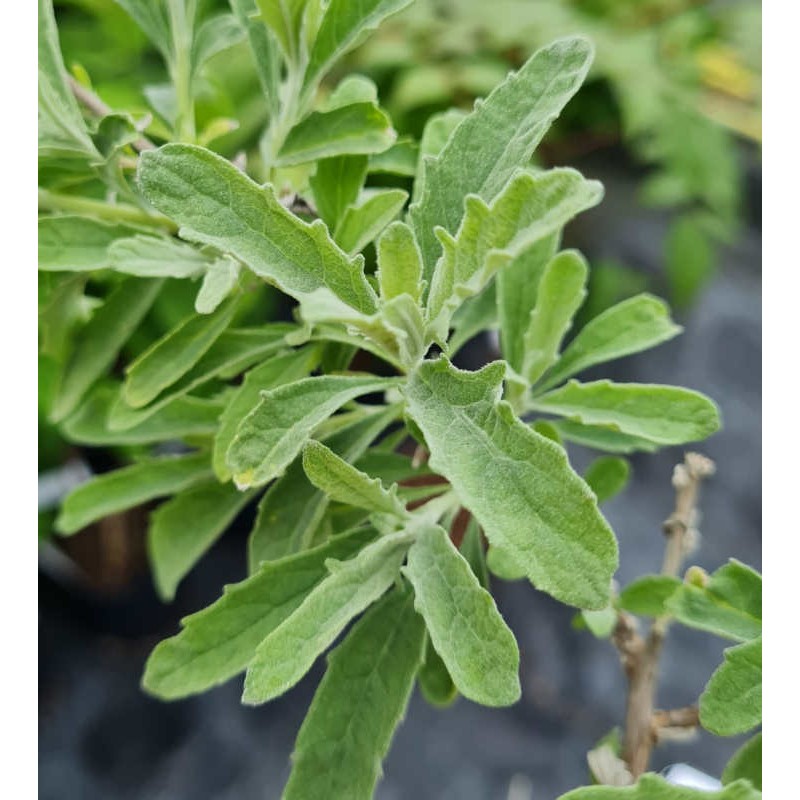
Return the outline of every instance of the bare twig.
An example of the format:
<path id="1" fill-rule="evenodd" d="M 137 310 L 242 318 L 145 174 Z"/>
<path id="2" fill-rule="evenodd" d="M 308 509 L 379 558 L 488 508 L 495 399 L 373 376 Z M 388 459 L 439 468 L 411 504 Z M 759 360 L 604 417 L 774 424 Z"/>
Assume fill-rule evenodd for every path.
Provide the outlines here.
<path id="1" fill-rule="evenodd" d="M 669 620 L 668 616 L 656 618 L 645 640 L 636 629 L 636 619 L 621 611 L 613 637 L 628 681 L 628 689 L 623 756 L 635 780 L 647 769 L 653 747 L 659 739 L 674 738 L 694 729 L 697 724 L 697 708 L 680 709 L 669 711 L 655 711 L 654 704 L 660 655 Z M 687 453 L 684 462 L 676 466 L 672 481 L 676 494 L 675 510 L 664 523 L 666 546 L 662 569 L 662 575 L 677 577 L 686 556 L 692 549 L 697 539 L 697 506 L 701 481 L 714 473 L 714 465 L 711 460 L 697 453 Z"/>

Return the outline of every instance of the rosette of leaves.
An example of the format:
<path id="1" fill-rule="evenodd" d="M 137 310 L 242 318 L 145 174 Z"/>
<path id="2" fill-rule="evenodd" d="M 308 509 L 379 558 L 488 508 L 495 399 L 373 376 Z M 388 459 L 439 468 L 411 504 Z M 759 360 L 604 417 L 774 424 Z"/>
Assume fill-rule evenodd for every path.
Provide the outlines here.
<path id="1" fill-rule="evenodd" d="M 234 0 L 234 19 L 247 36 L 273 112 L 259 151 L 266 183 L 196 142 L 186 101 L 174 143 L 122 150 L 137 163 L 137 181 L 126 184 L 130 201 L 46 194 L 40 228 L 40 269 L 61 279 L 85 318 L 59 364 L 51 415 L 68 439 L 84 444 L 137 445 L 135 463 L 87 482 L 66 498 L 58 524 L 65 536 L 108 513 L 166 497 L 151 516 L 147 542 L 156 584 L 165 600 L 246 504 L 258 504 L 249 544 L 249 574 L 208 607 L 182 620 L 182 631 L 158 645 L 147 663 L 143 687 L 163 699 L 186 697 L 245 673 L 243 702 L 258 705 L 285 693 L 330 649 L 328 666 L 297 740 L 286 798 L 369 798 L 416 680 L 434 703 L 446 704 L 458 694 L 488 706 L 507 706 L 520 698 L 518 646 L 488 590 L 484 540 L 502 563 L 563 603 L 587 610 L 607 608 L 617 561 L 617 541 L 597 505 L 623 483 L 624 461 L 606 458 L 584 480 L 571 469 L 562 440 L 618 454 L 704 439 L 720 426 L 716 406 L 699 393 L 677 387 L 575 380 L 586 368 L 651 347 L 679 333 L 662 301 L 643 294 L 608 310 L 563 344 L 584 295 L 589 266 L 578 252 L 560 250 L 561 231 L 573 216 L 601 201 L 602 187 L 571 169 L 531 170 L 533 150 L 587 74 L 593 49 L 583 38 L 563 39 L 539 51 L 466 114 L 429 137 L 414 170 L 414 201 L 406 212 L 406 192 L 363 188 L 371 169 L 409 160 L 397 150 L 390 124 L 365 79 L 344 79 L 324 101 L 316 90 L 335 60 L 405 1 L 307 3 L 302 0 Z M 124 5 L 171 61 L 180 95 L 179 66 L 198 46 L 189 3 L 128 0 Z M 201 279 L 195 310 L 130 359 L 125 349 L 168 281 Z M 241 324 L 248 297 L 267 284 L 295 301 L 294 323 Z M 81 140 L 92 135 L 69 93 L 48 8 L 43 8 L 46 68 Z M 503 358 L 471 373 L 451 362 L 467 339 L 488 328 L 499 328 Z M 450 537 L 451 523 L 463 507 L 473 519 L 459 549 Z M 79 300 L 89 278 L 109 290 L 89 308 Z M 410 436 L 430 458 L 424 467 L 397 449 Z M 384 363 L 373 373 L 350 368 L 360 351 Z M 156 444 L 182 442 L 180 456 L 157 455 Z M 367 270 L 363 251 L 375 244 L 377 270 Z M 122 353 L 124 376 L 113 371 Z"/>

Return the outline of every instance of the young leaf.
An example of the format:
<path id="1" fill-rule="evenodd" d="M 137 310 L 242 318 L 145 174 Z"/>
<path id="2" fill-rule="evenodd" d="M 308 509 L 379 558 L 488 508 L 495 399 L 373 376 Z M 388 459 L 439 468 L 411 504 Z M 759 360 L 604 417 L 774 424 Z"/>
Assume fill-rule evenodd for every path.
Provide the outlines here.
<path id="1" fill-rule="evenodd" d="M 627 484 L 630 471 L 629 462 L 623 458 L 607 456 L 598 458 L 591 463 L 584 474 L 584 479 L 596 496 L 599 504 L 603 503 L 623 490 Z"/>
<path id="2" fill-rule="evenodd" d="M 762 640 L 760 636 L 753 640 L 725 650 L 723 663 L 714 673 L 700 698 L 700 721 L 703 727 L 719 736 L 731 736 L 746 732 L 762 722 Z"/>
<path id="3" fill-rule="evenodd" d="M 248 561 L 252 573 L 262 561 L 273 560 L 305 549 L 310 545 L 329 504 L 329 498 L 309 481 L 303 469 L 301 458 L 297 458 L 287 469 L 285 473 L 272 484 L 259 503 L 258 514 L 248 542 Z M 331 450 L 348 462 L 357 461 L 376 437 L 398 416 L 397 407 L 390 406 L 379 410 L 333 434 L 325 441 Z"/>
<path id="4" fill-rule="evenodd" d="M 413 535 L 402 532 L 382 537 L 359 552 L 357 556 L 345 562 L 328 561 L 329 575 L 308 594 L 299 608 L 269 635 L 258 648 L 247 670 L 242 702 L 249 705 L 263 703 L 285 692 L 299 681 L 317 658 L 338 636 L 350 620 L 382 596 L 398 577 L 400 566 L 413 539 Z"/>
<path id="5" fill-rule="evenodd" d="M 624 588 L 617 599 L 617 606 L 622 609 L 638 615 L 657 617 L 668 613 L 667 603 L 675 593 L 682 585 L 681 581 L 674 577 L 663 575 L 647 575 L 636 579 Z"/>
<path id="6" fill-rule="evenodd" d="M 519 670 L 519 653 L 514 636 L 501 617 L 490 594 L 483 588 L 467 562 L 450 541 L 446 532 L 440 526 L 426 525 L 416 530 L 416 539 L 409 551 L 407 566 L 402 569 L 414 588 L 415 607 L 425 620 L 431 640 L 461 694 L 474 701 L 489 706 L 502 706 L 514 704 L 520 697 Z"/>
<path id="7" fill-rule="evenodd" d="M 195 311 L 200 314 L 210 314 L 214 312 L 230 293 L 236 285 L 240 270 L 239 262 L 229 257 L 222 257 L 209 263 L 200 288 L 195 301 Z"/>
<path id="8" fill-rule="evenodd" d="M 143 153 L 139 160 L 139 183 L 146 197 L 152 204 L 179 224 L 183 238 L 212 245 L 242 261 L 257 275 L 274 284 L 284 292 L 299 299 L 318 288 L 327 287 L 349 305 L 366 314 L 376 311 L 376 296 L 363 273 L 363 259 L 349 257 L 332 241 L 322 220 L 307 224 L 285 209 L 277 199 L 271 187 L 260 187 L 227 160 L 205 149 L 189 145 L 169 144 L 159 149 Z"/>
<path id="9" fill-rule="evenodd" d="M 378 270 L 377 274 L 381 299 L 386 301 L 403 294 L 409 294 L 417 303 L 421 300 L 423 288 L 421 281 L 422 271 L 421 255 L 412 230 L 403 222 L 397 221 L 388 226 L 381 236 L 377 243 Z"/>
<path id="10" fill-rule="evenodd" d="M 490 330 L 495 330 L 498 326 L 496 283 L 491 283 L 478 296 L 465 301 L 454 314 L 451 323 L 452 331 L 447 343 L 447 351 L 449 356 L 454 356 L 461 348 L 465 344 L 477 335 Z"/>
<path id="11" fill-rule="evenodd" d="M 419 200 L 410 209 L 410 219 L 420 245 L 425 267 L 424 277 L 429 283 L 440 249 L 433 230 L 438 226 L 453 235 L 464 213 L 463 199 L 470 194 L 478 195 L 484 202 L 491 202 L 518 168 L 526 166 L 534 150 L 554 119 L 583 82 L 592 58 L 592 48 L 587 40 L 578 37 L 559 40 L 535 53 L 518 72 L 512 74 L 501 84 L 458 125 L 437 157 L 423 159 L 422 189 Z"/>
<path id="12" fill-rule="evenodd" d="M 378 90 L 376 84 L 369 78 L 363 75 L 353 74 L 345 77 L 340 81 L 325 103 L 324 110 L 329 111 L 356 103 L 367 103 L 378 104 Z"/>
<path id="13" fill-rule="evenodd" d="M 564 337 L 572 324 L 572 320 L 586 296 L 586 283 L 588 276 L 588 266 L 582 256 L 576 251 L 564 251 L 556 256 L 547 264 L 538 283 L 536 303 L 531 312 L 528 326 L 524 334 L 524 352 L 522 374 L 532 385 L 556 360 Z"/>
<path id="14" fill-rule="evenodd" d="M 209 259 L 192 246 L 172 238 L 166 238 L 149 235 L 138 235 L 117 240 L 108 247 L 108 266 L 116 271 L 140 277 L 159 278 L 186 278 L 201 274 L 209 266 Z"/>
<path id="15" fill-rule="evenodd" d="M 407 192 L 399 189 L 374 190 L 365 195 L 360 203 L 347 208 L 335 232 L 335 238 L 343 250 L 351 255 L 359 252 L 375 239 L 398 214 L 408 198 Z"/>
<path id="16" fill-rule="evenodd" d="M 260 402 L 241 423 L 227 453 L 227 464 L 237 484 L 242 488 L 261 485 L 280 475 L 294 458 L 298 455 L 316 427 L 347 402 L 365 394 L 383 391 L 396 383 L 392 380 L 356 375 L 310 377 L 263 393 Z"/>
<path id="17" fill-rule="evenodd" d="M 615 537 L 598 510 L 593 493 L 570 468 L 563 448 L 533 431 L 516 418 L 507 403 L 500 400 L 505 367 L 501 362 L 492 363 L 476 373 L 461 372 L 444 359 L 423 362 L 411 376 L 405 390 L 409 412 L 423 433 L 431 453 L 430 466 L 449 480 L 465 507 L 473 513 L 490 543 L 506 550 L 537 587 L 565 603 L 592 609 L 604 608 L 608 604 L 611 578 L 618 563 Z"/>
<path id="18" fill-rule="evenodd" d="M 761 800 L 761 793 L 753 788 L 748 781 L 735 781 L 719 791 L 709 791 L 670 784 L 663 777 L 650 773 L 644 773 L 634 786 L 591 786 L 579 788 L 562 795 L 558 800 Z"/>
<path id="19" fill-rule="evenodd" d="M 364 155 L 385 151 L 395 141 L 396 135 L 389 118 L 379 107 L 372 103 L 355 103 L 329 111 L 312 112 L 289 132 L 278 154 L 276 165 L 283 167 L 345 155 Z"/>
<path id="20" fill-rule="evenodd" d="M 311 440 L 303 448 L 303 467 L 311 483 L 324 492 L 330 500 L 345 503 L 374 512 L 393 515 L 402 519 L 407 516 L 405 508 L 398 498 L 396 484 L 390 490 L 386 490 L 379 479 L 370 477 L 341 458 L 330 449 L 321 443 Z"/>
<path id="21" fill-rule="evenodd" d="M 591 366 L 651 348 L 678 335 L 683 329 L 671 321 L 668 306 L 662 301 L 648 294 L 640 294 L 607 309 L 585 325 L 561 356 L 559 360 L 545 377 L 540 390 L 545 390 L 562 382 L 573 375 Z"/>
<path id="22" fill-rule="evenodd" d="M 132 407 L 139 408 L 151 402 L 165 389 L 171 386 L 193 368 L 230 324 L 236 309 L 236 304 L 231 301 L 212 315 L 192 315 L 150 347 L 126 369 L 126 378 L 123 388 L 124 399 Z"/>
<path id="23" fill-rule="evenodd" d="M 632 383 L 618 384 L 605 380 L 586 383 L 571 380 L 564 386 L 537 397 L 530 404 L 531 409 L 564 416 L 584 424 L 593 425 L 607 425 L 622 433 L 642 438 L 661 445 L 673 445 L 705 439 L 720 428 L 719 411 L 712 401 L 700 393 L 679 387 Z"/>
<path id="24" fill-rule="evenodd" d="M 362 0 L 356 4 L 348 0 L 331 0 L 327 7 L 309 55 L 309 59 L 303 81 L 303 91 L 305 95 L 311 94 L 318 83 L 336 61 L 355 46 L 371 31 L 376 29 L 384 19 L 400 10 L 409 4 L 412 0 Z"/>
<path id="25" fill-rule="evenodd" d="M 347 798 L 351 800 L 370 800 L 380 773 L 380 765 L 389 748 L 394 731 L 404 716 L 422 654 L 425 638 L 424 624 L 414 610 L 412 591 L 397 588 L 375 605 L 354 626 L 345 639 L 328 657 L 328 667 L 301 728 L 292 758 L 292 771 L 283 795 L 284 800 L 306 800 L 310 798 Z"/>
<path id="26" fill-rule="evenodd" d="M 344 534 L 315 549 L 277 561 L 263 564 L 255 574 L 243 581 L 225 587 L 222 596 L 210 606 L 183 619 L 180 633 L 160 643 L 149 657 L 142 682 L 144 689 L 162 699 L 177 699 L 201 692 L 226 681 L 243 670 L 252 659 L 258 646 L 266 637 L 298 608 L 307 594 L 329 574 L 324 563 L 331 558 L 344 560 L 351 557 L 376 536 L 373 530 L 363 529 L 349 534 Z"/>
<path id="27" fill-rule="evenodd" d="M 617 622 L 618 617 L 617 612 L 613 605 L 606 606 L 606 608 L 598 610 L 583 610 L 581 614 L 586 626 L 596 638 L 603 639 L 609 638 L 613 632 Z"/>
<path id="28" fill-rule="evenodd" d="M 287 60 L 293 63 L 298 57 L 302 23 L 308 0 L 255 0 L 261 18 L 271 30 L 280 45 Z"/>
<path id="29" fill-rule="evenodd" d="M 536 174 L 526 171 L 518 171 L 488 206 L 479 196 L 469 194 L 464 201 L 465 213 L 454 237 L 441 228 L 435 232 L 443 247 L 443 254 L 436 264 L 427 304 L 427 320 L 433 336 L 444 342 L 452 315 L 464 299 L 479 293 L 495 273 L 533 243 L 552 235 L 577 213 L 596 204 L 602 196 L 602 186 L 595 181 L 587 181 L 573 169 L 556 169 Z"/>
<path id="30" fill-rule="evenodd" d="M 319 363 L 319 348 L 311 346 L 287 353 L 278 354 L 255 367 L 246 374 L 242 383 L 235 392 L 219 419 L 219 427 L 215 437 L 212 458 L 213 471 L 222 482 L 230 479 L 231 474 L 225 462 L 227 450 L 234 437 L 239 424 L 246 415 L 259 403 L 261 391 L 274 388 L 279 385 L 293 382 L 307 376 Z"/>
<path id="31" fill-rule="evenodd" d="M 164 601 L 172 601 L 178 584 L 204 554 L 225 531 L 242 509 L 253 497 L 252 492 L 240 492 L 232 485 L 210 480 L 180 492 L 158 508 L 151 516 L 147 545 L 156 588 Z"/>
<path id="32" fill-rule="evenodd" d="M 762 734 L 759 732 L 738 749 L 723 771 L 721 778 L 723 785 L 727 785 L 741 779 L 747 780 L 758 790 L 762 790 Z"/>
<path id="33" fill-rule="evenodd" d="M 193 453 L 185 456 L 153 458 L 97 476 L 73 490 L 64 500 L 56 524 L 57 531 L 65 535 L 74 534 L 99 519 L 139 505 L 153 499 L 175 493 L 207 480 L 211 475 L 207 453 Z"/>
<path id="34" fill-rule="evenodd" d="M 355 203 L 366 176 L 367 166 L 367 157 L 362 155 L 344 155 L 320 160 L 317 164 L 316 171 L 309 179 L 318 213 L 332 231 L 336 229 L 348 206 Z"/>
<path id="35" fill-rule="evenodd" d="M 192 70 L 196 75 L 208 61 L 216 55 L 234 46 L 244 38 L 245 32 L 233 14 L 227 13 L 220 13 L 205 19 L 196 32 L 193 39 L 191 53 Z"/>
<path id="36" fill-rule="evenodd" d="M 450 706 L 455 700 L 458 695 L 458 691 L 444 663 L 433 646 L 428 635 L 426 642 L 424 660 L 418 671 L 417 678 L 420 690 L 426 701 L 436 707 L 442 708 Z"/>
<path id="37" fill-rule="evenodd" d="M 38 268 L 42 271 L 67 271 L 71 272 L 99 270 L 109 267 L 108 249 L 111 243 L 120 238 L 130 236 L 136 233 L 136 229 L 120 224 L 112 224 L 86 217 L 64 215 L 39 218 L 38 224 Z"/>
<path id="38" fill-rule="evenodd" d="M 151 281 L 128 279 L 119 284 L 95 312 L 89 322 L 80 330 L 65 368 L 61 384 L 49 417 L 55 422 L 61 421 L 73 412 L 93 383 L 112 366 L 120 351 L 150 309 L 163 285 L 163 281 Z"/>

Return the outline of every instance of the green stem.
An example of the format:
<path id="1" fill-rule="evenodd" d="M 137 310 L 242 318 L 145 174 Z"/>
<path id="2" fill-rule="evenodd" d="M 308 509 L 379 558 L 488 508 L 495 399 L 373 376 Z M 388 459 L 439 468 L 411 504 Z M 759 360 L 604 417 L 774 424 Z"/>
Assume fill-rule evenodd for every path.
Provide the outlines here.
<path id="1" fill-rule="evenodd" d="M 98 200 L 70 195 L 57 194 L 41 188 L 38 191 L 38 206 L 40 210 L 49 211 L 56 211 L 88 215 L 112 222 L 124 222 L 158 228 L 173 233 L 177 233 L 177 225 L 169 219 L 163 216 L 149 213 L 134 206 L 123 204 L 111 204 Z"/>

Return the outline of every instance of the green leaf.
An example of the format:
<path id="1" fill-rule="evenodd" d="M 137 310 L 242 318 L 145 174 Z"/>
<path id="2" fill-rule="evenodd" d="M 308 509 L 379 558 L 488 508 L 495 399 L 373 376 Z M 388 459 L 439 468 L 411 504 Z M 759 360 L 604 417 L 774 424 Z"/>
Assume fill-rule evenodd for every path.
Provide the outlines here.
<path id="1" fill-rule="evenodd" d="M 174 440 L 200 436 L 210 436 L 216 432 L 222 405 L 217 401 L 191 397 L 180 397 L 167 404 L 139 424 L 122 431 L 110 430 L 107 421 L 110 410 L 119 395 L 119 390 L 107 384 L 98 384 L 83 400 L 75 412 L 63 422 L 60 428 L 69 440 L 82 444 L 101 445 L 150 444 L 170 439 Z"/>
<path id="2" fill-rule="evenodd" d="M 376 84 L 368 76 L 353 74 L 345 77 L 340 81 L 325 103 L 324 110 L 329 111 L 356 103 L 367 103 L 378 104 L 378 90 Z"/>
<path id="3" fill-rule="evenodd" d="M 659 449 L 659 445 L 647 439 L 633 436 L 619 432 L 614 426 L 586 425 L 570 420 L 548 420 L 547 423 L 553 431 L 563 439 L 591 448 L 609 452 L 626 454 L 640 451 L 647 452 L 654 452 Z"/>
<path id="4" fill-rule="evenodd" d="M 504 580 L 511 581 L 519 580 L 525 578 L 527 574 L 524 566 L 518 563 L 512 555 L 501 547 L 490 545 L 487 551 L 487 555 L 486 562 L 489 569 L 494 575 Z"/>
<path id="5" fill-rule="evenodd" d="M 573 318 L 587 294 L 586 285 L 589 270 L 585 260 L 577 251 L 564 251 L 553 258 L 545 267 L 537 288 L 536 304 L 530 314 L 529 324 L 524 334 L 523 376 L 531 383 L 535 383 L 544 372 L 556 361 L 564 337 L 571 326 Z"/>
<path id="6" fill-rule="evenodd" d="M 151 516 L 147 545 L 155 584 L 161 598 L 166 601 L 172 600 L 179 583 L 205 553 L 225 531 L 242 509 L 253 497 L 252 492 L 240 492 L 231 484 L 221 484 L 213 479 L 182 491 L 160 506 Z"/>
<path id="7" fill-rule="evenodd" d="M 713 275 L 715 268 L 715 254 L 707 233 L 697 219 L 690 215 L 682 215 L 670 227 L 664 243 L 665 259 L 665 273 L 670 285 L 670 297 L 677 307 L 685 309 L 689 307 Z"/>
<path id="8" fill-rule="evenodd" d="M 651 348 L 678 335 L 683 329 L 671 321 L 668 306 L 662 301 L 648 294 L 641 294 L 624 301 L 604 311 L 585 325 L 561 356 L 559 360 L 545 377 L 541 389 L 545 390 L 592 366 Z"/>
<path id="9" fill-rule="evenodd" d="M 393 515 L 402 519 L 407 516 L 405 508 L 397 496 L 396 484 L 389 490 L 385 489 L 379 478 L 372 478 L 335 454 L 332 450 L 319 442 L 311 440 L 303 448 L 303 467 L 311 483 L 324 492 L 330 500 L 350 504 L 373 512 Z"/>
<path id="10" fill-rule="evenodd" d="M 240 425 L 227 453 L 227 463 L 237 484 L 242 488 L 261 485 L 279 476 L 300 452 L 316 427 L 346 403 L 364 394 L 383 391 L 396 383 L 392 380 L 356 375 L 310 377 L 263 393 L 259 403 Z"/>
<path id="11" fill-rule="evenodd" d="M 382 537 L 362 550 L 352 560 L 341 562 L 328 560 L 329 575 L 308 594 L 299 608 L 261 642 L 247 671 L 242 702 L 249 705 L 263 703 L 285 692 L 299 681 L 322 652 L 331 645 L 350 620 L 380 598 L 398 577 L 400 566 L 413 539 L 413 535 L 402 532 Z"/>
<path id="12" fill-rule="evenodd" d="M 365 155 L 381 152 L 389 148 L 396 139 L 396 134 L 387 115 L 373 103 L 354 103 L 330 111 L 312 112 L 294 127 L 288 134 L 278 154 L 276 165 L 283 167 L 344 155 Z"/>
<path id="13" fill-rule="evenodd" d="M 700 698 L 700 721 L 703 727 L 719 736 L 731 736 L 746 732 L 762 722 L 762 640 L 760 636 L 753 640 L 725 650 L 723 663 L 714 673 Z"/>
<path id="14" fill-rule="evenodd" d="M 378 269 L 377 275 L 381 299 L 386 301 L 403 294 L 409 294 L 416 302 L 420 302 L 423 293 L 421 255 L 412 230 L 403 222 L 397 221 L 388 226 L 378 241 L 377 247 Z"/>
<path id="15" fill-rule="evenodd" d="M 251 572 L 256 570 L 262 561 L 280 558 L 307 548 L 310 544 L 329 505 L 329 498 L 309 481 L 302 466 L 302 458 L 297 458 L 270 487 L 259 504 L 258 513 L 248 544 L 248 560 Z M 331 450 L 348 462 L 358 461 L 375 438 L 398 416 L 397 407 L 390 406 L 379 410 L 333 434 L 325 441 Z"/>
<path id="16" fill-rule="evenodd" d="M 727 786 L 719 791 L 711 792 L 704 789 L 689 788 L 671 784 L 656 774 L 646 773 L 639 778 L 635 786 L 618 787 L 614 786 L 594 786 L 578 788 L 561 796 L 558 800 L 761 800 L 761 793 L 754 789 L 747 781 L 738 781 Z"/>
<path id="17" fill-rule="evenodd" d="M 526 427 L 500 398 L 505 365 L 497 361 L 474 373 L 462 372 L 442 359 L 423 362 L 410 377 L 406 392 L 409 412 L 424 434 L 431 453 L 430 466 L 449 480 L 462 502 L 475 516 L 490 543 L 503 549 L 526 570 L 527 576 L 537 587 L 565 603 L 592 609 L 604 608 L 608 604 L 611 578 L 617 566 L 617 549 L 614 535 L 598 510 L 593 493 L 570 468 L 563 448 Z"/>
<path id="18" fill-rule="evenodd" d="M 170 28 L 166 5 L 162 0 L 115 0 L 131 17 L 166 59 L 170 58 L 172 49 Z"/>
<path id="19" fill-rule="evenodd" d="M 230 302 L 212 315 L 192 315 L 156 342 L 126 368 L 126 379 L 123 385 L 123 395 L 126 402 L 135 409 L 145 406 L 157 397 L 165 389 L 171 386 L 192 369 L 217 340 L 229 325 L 236 310 L 236 303 Z"/>
<path id="20" fill-rule="evenodd" d="M 350 0 L 332 0 L 328 4 L 311 50 L 303 81 L 303 94 L 311 94 L 316 86 L 337 60 L 363 40 L 369 32 L 375 30 L 385 18 L 399 11 L 409 4 L 412 0 L 362 0 L 356 4 Z"/>
<path id="21" fill-rule="evenodd" d="M 627 460 L 617 457 L 606 456 L 595 459 L 589 466 L 584 475 L 584 479 L 595 494 L 599 503 L 606 502 L 624 489 L 627 484 L 630 472 L 630 467 Z"/>
<path id="22" fill-rule="evenodd" d="M 256 9 L 255 0 L 229 0 L 233 11 L 240 25 L 246 32 L 255 63 L 258 78 L 267 100 L 268 107 L 273 114 L 279 106 L 280 62 L 277 44 L 266 26 L 259 20 L 252 18 Z"/>
<path id="23" fill-rule="evenodd" d="M 193 247 L 177 240 L 147 235 L 139 235 L 114 241 L 108 249 L 108 266 L 118 272 L 146 278 L 186 278 L 202 274 L 209 265 L 209 259 Z"/>
<path id="24" fill-rule="evenodd" d="M 442 342 L 446 339 L 452 315 L 465 298 L 478 294 L 495 274 L 531 244 L 555 233 L 577 213 L 596 204 L 602 196 L 602 186 L 595 181 L 587 181 L 574 169 L 556 169 L 536 174 L 518 170 L 489 205 L 476 195 L 468 195 L 463 202 L 465 213 L 454 236 L 442 229 L 435 231 L 444 251 L 434 270 L 427 306 L 427 320 L 433 336 Z"/>
<path id="25" fill-rule="evenodd" d="M 198 314 L 212 314 L 228 296 L 237 284 L 240 268 L 239 262 L 228 257 L 222 257 L 208 264 L 201 286 L 195 301 L 195 309 Z"/>
<path id="26" fill-rule="evenodd" d="M 464 557 L 484 590 L 489 588 L 489 579 L 480 528 L 474 518 L 470 517 L 460 546 L 459 551 Z"/>
<path id="27" fill-rule="evenodd" d="M 617 599 L 617 606 L 621 609 L 644 616 L 658 617 L 668 613 L 667 602 L 683 584 L 679 579 L 664 575 L 648 575 L 638 578 L 624 588 Z"/>
<path id="28" fill-rule="evenodd" d="M 618 384 L 605 380 L 586 383 L 571 380 L 564 386 L 537 397 L 528 405 L 531 409 L 564 416 L 587 425 L 607 425 L 620 432 L 645 439 L 661 445 L 673 445 L 705 439 L 720 428 L 719 411 L 712 401 L 700 393 L 679 387 L 632 383 Z"/>
<path id="29" fill-rule="evenodd" d="M 332 231 L 336 229 L 348 206 L 356 202 L 367 173 L 367 157 L 362 155 L 343 155 L 318 161 L 315 173 L 309 179 L 318 213 Z"/>
<path id="30" fill-rule="evenodd" d="M 684 625 L 713 633 L 722 637 L 745 642 L 761 635 L 761 576 L 753 570 L 732 558 L 729 563 L 717 570 L 704 588 L 684 583 L 668 602 L 668 610 Z"/>
<path id="31" fill-rule="evenodd" d="M 216 55 L 234 46 L 244 38 L 245 32 L 233 14 L 227 13 L 220 13 L 205 19 L 196 32 L 192 44 L 191 58 L 193 72 L 198 73 L 207 62 Z"/>
<path id="32" fill-rule="evenodd" d="M 498 327 L 496 283 L 491 283 L 478 296 L 466 300 L 454 314 L 451 323 L 453 329 L 447 343 L 447 351 L 450 356 L 455 355 L 463 345 L 479 334 Z"/>
<path id="33" fill-rule="evenodd" d="M 502 706 L 514 704 L 520 698 L 519 669 L 519 653 L 514 636 L 501 617 L 491 596 L 481 585 L 467 562 L 450 541 L 446 532 L 440 526 L 426 525 L 416 530 L 416 539 L 408 554 L 408 562 L 403 572 L 414 587 L 415 607 L 425 620 L 430 637 L 460 693 L 475 702 L 490 706 Z"/>
<path id="34" fill-rule="evenodd" d="M 428 635 L 426 642 L 424 660 L 418 672 L 417 677 L 420 690 L 426 701 L 433 706 L 441 708 L 450 706 L 458 696 L 458 691 L 444 663 L 433 646 Z"/>
<path id="35" fill-rule="evenodd" d="M 246 415 L 259 403 L 261 391 L 274 388 L 279 385 L 293 382 L 307 376 L 318 365 L 320 353 L 318 348 L 312 346 L 295 351 L 277 354 L 255 367 L 246 374 L 242 383 L 233 395 L 219 418 L 219 427 L 215 436 L 212 460 L 215 474 L 222 482 L 231 479 L 231 474 L 225 462 L 227 450 L 234 437 L 239 424 Z"/>
<path id="36" fill-rule="evenodd" d="M 55 423 L 65 419 L 77 406 L 96 380 L 112 366 L 118 355 L 151 307 L 162 287 L 162 281 L 148 281 L 129 279 L 119 284 L 95 312 L 90 320 L 78 333 L 71 356 L 67 362 L 59 390 L 53 405 L 50 417 Z"/>
<path id="37" fill-rule="evenodd" d="M 583 610 L 581 613 L 586 626 L 596 638 L 605 639 L 610 637 L 613 632 L 617 622 L 617 612 L 613 605 L 610 605 L 605 608 L 598 610 Z"/>
<path id="38" fill-rule="evenodd" d="M 723 785 L 727 785 L 738 780 L 747 780 L 758 790 L 762 790 L 762 734 L 758 733 L 739 748 L 724 769 L 721 777 Z"/>
<path id="39" fill-rule="evenodd" d="M 423 254 L 426 280 L 430 281 L 440 249 L 433 230 L 440 225 L 449 234 L 455 233 L 464 213 L 463 200 L 468 195 L 475 194 L 488 204 L 499 193 L 517 169 L 526 166 L 534 150 L 554 119 L 583 82 L 592 58 L 592 48 L 587 40 L 578 37 L 559 40 L 535 53 L 518 72 L 512 74 L 467 116 L 453 132 L 439 155 L 423 158 L 422 189 L 418 202 L 411 206 L 410 218 Z"/>
<path id="40" fill-rule="evenodd" d="M 335 238 L 344 251 L 351 255 L 361 251 L 379 235 L 401 210 L 408 197 L 408 193 L 400 189 L 387 189 L 385 190 L 368 190 L 364 192 L 360 202 L 347 208 L 335 232 Z"/>
<path id="41" fill-rule="evenodd" d="M 212 245 L 242 261 L 257 275 L 274 284 L 284 292 L 299 299 L 318 288 L 327 287 L 346 303 L 366 314 L 376 310 L 376 296 L 363 274 L 363 261 L 361 257 L 350 258 L 332 241 L 322 220 L 307 224 L 286 210 L 277 199 L 272 188 L 259 186 L 225 159 L 205 149 L 188 145 L 170 144 L 157 150 L 144 152 L 139 159 L 139 183 L 147 199 L 157 208 L 180 224 L 182 238 Z"/>
<path id="42" fill-rule="evenodd" d="M 147 691 L 163 699 L 176 699 L 199 693 L 226 681 L 247 667 L 260 643 L 299 607 L 306 595 L 329 574 L 324 564 L 329 558 L 348 559 L 375 537 L 375 531 L 363 529 L 334 538 L 323 546 L 278 561 L 262 564 L 258 571 L 246 580 L 225 587 L 222 596 L 210 606 L 183 619 L 180 633 L 160 643 L 149 657 L 142 682 Z"/>
<path id="43" fill-rule="evenodd" d="M 194 453 L 184 456 L 147 459 L 133 465 L 102 474 L 77 487 L 64 500 L 56 525 L 57 530 L 64 535 L 74 534 L 94 522 L 107 516 L 135 507 L 153 499 L 178 492 L 208 479 L 211 475 L 207 453 Z"/>
<path id="44" fill-rule="evenodd" d="M 368 172 L 372 174 L 385 174 L 412 177 L 416 174 L 416 168 L 418 156 L 418 147 L 414 140 L 406 137 L 399 137 L 391 147 L 381 153 L 370 155 L 368 163 Z"/>
<path id="45" fill-rule="evenodd" d="M 311 798 L 346 798 L 350 800 L 370 800 L 381 771 L 380 764 L 388 751 L 395 730 L 404 716 L 422 655 L 425 638 L 424 624 L 414 610 L 412 591 L 395 589 L 366 613 L 354 626 L 345 639 L 329 656 L 327 669 L 300 730 L 292 759 L 292 771 L 283 795 L 284 800 L 307 800 Z"/>
<path id="46" fill-rule="evenodd" d="M 92 271 L 109 267 L 108 247 L 115 240 L 136 233 L 135 229 L 119 224 L 111 224 L 85 217 L 64 215 L 39 218 L 38 224 L 38 269 L 44 271 Z"/>

